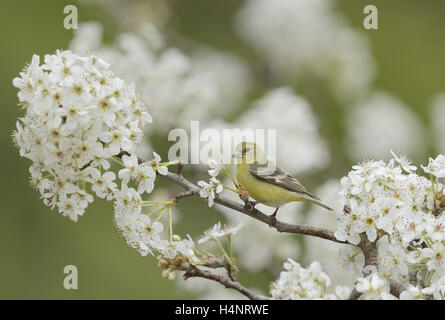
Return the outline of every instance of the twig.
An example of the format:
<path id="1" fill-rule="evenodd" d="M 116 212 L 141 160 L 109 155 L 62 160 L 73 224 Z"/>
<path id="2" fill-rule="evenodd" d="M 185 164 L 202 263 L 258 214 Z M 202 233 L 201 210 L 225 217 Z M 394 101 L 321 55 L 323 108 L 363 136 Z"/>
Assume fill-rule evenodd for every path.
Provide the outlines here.
<path id="1" fill-rule="evenodd" d="M 177 170 L 176 173 L 177 175 L 181 175 L 182 173 L 182 171 L 184 166 L 182 162 L 179 162 L 177 166 Z"/>
<path id="2" fill-rule="evenodd" d="M 189 265 L 185 270 L 184 279 L 187 279 L 193 277 L 198 277 L 205 278 L 210 280 L 215 281 L 221 284 L 227 288 L 230 288 L 235 290 L 252 300 L 267 300 L 271 298 L 255 293 L 241 285 L 238 281 L 234 281 L 225 277 L 218 275 L 202 269 L 193 265 Z"/>
<path id="3" fill-rule="evenodd" d="M 391 279 L 389 280 L 390 284 L 390 293 L 395 296 L 398 297 L 400 297 L 400 295 L 406 288 L 402 285 Z"/>
<path id="4" fill-rule="evenodd" d="M 214 269 L 221 268 L 225 268 L 225 262 L 221 260 L 214 257 L 206 257 L 204 263 L 201 265 L 210 268 L 216 268 Z"/>
<path id="5" fill-rule="evenodd" d="M 348 243 L 335 238 L 333 231 L 326 229 L 312 226 L 291 224 L 276 220 L 271 217 L 252 207 L 247 207 L 224 196 L 217 193 L 214 202 L 240 212 L 249 216 L 266 224 L 280 232 L 299 234 L 309 235 L 333 241 L 339 243 Z M 199 187 L 189 181 L 181 175 L 175 174 L 170 172 L 165 175 L 158 175 L 158 176 L 165 178 L 189 191 L 189 195 L 199 196 Z"/>
<path id="6" fill-rule="evenodd" d="M 227 273 L 227 274 L 232 281 L 238 281 L 236 273 L 237 273 L 237 267 L 233 265 L 232 264 L 226 256 L 224 256 L 224 268 L 226 269 Z"/>
<path id="7" fill-rule="evenodd" d="M 182 199 L 188 197 L 195 196 L 194 191 L 188 190 L 183 192 L 182 192 L 176 195 L 173 199 L 173 200 L 177 202 Z"/>

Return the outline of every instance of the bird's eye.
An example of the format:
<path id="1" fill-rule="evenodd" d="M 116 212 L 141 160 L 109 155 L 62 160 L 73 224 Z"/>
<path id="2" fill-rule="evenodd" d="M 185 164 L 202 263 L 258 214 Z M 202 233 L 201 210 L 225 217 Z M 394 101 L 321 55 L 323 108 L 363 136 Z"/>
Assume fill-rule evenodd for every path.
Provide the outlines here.
<path id="1" fill-rule="evenodd" d="M 249 148 L 245 147 L 247 148 L 242 149 L 242 154 L 246 154 L 249 150 Z"/>

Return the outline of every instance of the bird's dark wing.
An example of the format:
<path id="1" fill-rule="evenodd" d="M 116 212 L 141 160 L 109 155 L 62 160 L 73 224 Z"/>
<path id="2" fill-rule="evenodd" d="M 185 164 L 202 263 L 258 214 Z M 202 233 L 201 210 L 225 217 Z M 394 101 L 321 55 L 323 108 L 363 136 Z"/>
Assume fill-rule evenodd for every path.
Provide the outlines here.
<path id="1" fill-rule="evenodd" d="M 263 181 L 285 188 L 285 189 L 299 193 L 313 199 L 320 200 L 319 198 L 315 196 L 308 192 L 305 188 L 298 180 L 275 165 L 269 161 L 265 164 L 261 164 L 255 163 L 250 165 L 249 172 L 256 178 Z"/>

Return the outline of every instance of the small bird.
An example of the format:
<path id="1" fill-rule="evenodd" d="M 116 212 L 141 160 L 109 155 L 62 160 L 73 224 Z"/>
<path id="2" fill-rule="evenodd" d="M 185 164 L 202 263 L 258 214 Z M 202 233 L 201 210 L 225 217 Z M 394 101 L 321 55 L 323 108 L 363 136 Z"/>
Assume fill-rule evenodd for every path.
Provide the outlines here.
<path id="1" fill-rule="evenodd" d="M 308 201 L 318 205 L 328 210 L 334 210 L 321 202 L 319 198 L 309 193 L 299 181 L 278 167 L 264 156 L 263 151 L 255 143 L 249 142 L 241 142 L 236 148 L 232 158 L 238 159 L 236 174 L 236 179 L 249 196 L 256 200 L 255 204 L 258 203 L 277 208 L 271 217 L 275 220 L 279 207 L 288 202 L 301 201 Z"/>

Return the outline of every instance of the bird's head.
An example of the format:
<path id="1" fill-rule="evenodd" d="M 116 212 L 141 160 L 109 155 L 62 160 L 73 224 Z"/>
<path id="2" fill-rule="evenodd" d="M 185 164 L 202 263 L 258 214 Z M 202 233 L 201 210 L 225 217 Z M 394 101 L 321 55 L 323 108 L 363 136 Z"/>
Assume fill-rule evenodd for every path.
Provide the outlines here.
<path id="1" fill-rule="evenodd" d="M 255 143 L 249 142 L 240 142 L 236 147 L 233 156 L 234 159 L 238 159 L 238 163 L 247 164 L 251 164 L 256 162 L 259 163 L 265 162 L 266 160 L 262 150 Z"/>

